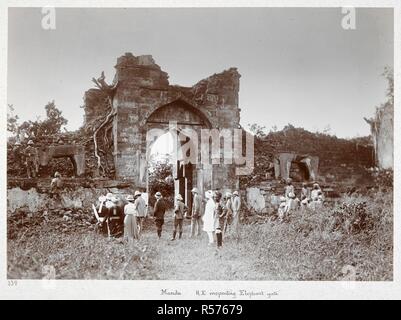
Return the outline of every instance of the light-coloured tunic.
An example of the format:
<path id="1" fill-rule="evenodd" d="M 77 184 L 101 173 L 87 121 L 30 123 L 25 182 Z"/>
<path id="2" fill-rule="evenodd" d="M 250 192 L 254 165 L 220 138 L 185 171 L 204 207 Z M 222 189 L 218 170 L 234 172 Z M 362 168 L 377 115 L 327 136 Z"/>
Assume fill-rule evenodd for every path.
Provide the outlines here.
<path id="1" fill-rule="evenodd" d="M 138 196 L 135 201 L 134 203 L 135 211 L 134 215 L 137 217 L 145 217 L 146 215 L 146 204 L 144 199 L 140 196 Z"/>
<path id="2" fill-rule="evenodd" d="M 136 218 L 134 215 L 135 211 L 136 211 L 135 207 L 133 203 L 128 203 L 124 208 L 125 219 L 124 220 L 124 238 L 133 239 L 138 239 L 138 229 L 137 225 Z"/>
<path id="3" fill-rule="evenodd" d="M 213 199 L 209 199 L 206 204 L 205 211 L 205 212 L 202 218 L 203 220 L 203 230 L 207 232 L 211 232 L 215 231 L 215 207 L 216 205 Z"/>

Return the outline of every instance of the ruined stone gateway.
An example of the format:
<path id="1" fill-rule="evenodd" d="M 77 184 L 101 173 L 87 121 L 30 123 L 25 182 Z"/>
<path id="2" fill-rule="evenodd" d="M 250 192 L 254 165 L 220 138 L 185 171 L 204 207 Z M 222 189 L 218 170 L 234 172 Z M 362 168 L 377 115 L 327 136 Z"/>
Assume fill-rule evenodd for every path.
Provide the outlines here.
<path id="1" fill-rule="evenodd" d="M 160 129 L 167 132 L 170 122 L 177 122 L 177 132 L 189 127 L 197 132 L 204 128 L 213 129 L 239 129 L 240 111 L 238 104 L 239 82 L 240 75 L 235 67 L 200 81 L 191 87 L 186 87 L 169 84 L 168 75 L 158 66 L 150 55 L 135 56 L 129 52 L 117 59 L 116 72 L 113 84 L 115 88 L 112 104 L 115 114 L 112 130 L 113 134 L 113 154 L 116 179 L 126 179 L 132 181 L 135 188 L 147 189 L 146 158 L 149 147 L 146 140 L 147 132 L 151 129 Z M 238 188 L 238 178 L 235 174 L 235 166 L 228 164 L 199 164 L 195 165 L 178 163 L 175 167 L 175 180 L 176 190 L 190 202 L 190 190 L 196 186 L 202 192 L 208 189 L 220 189 L 224 190 Z M 85 123 L 89 123 L 95 118 L 105 114 L 104 94 L 101 90 L 91 89 L 85 93 Z"/>

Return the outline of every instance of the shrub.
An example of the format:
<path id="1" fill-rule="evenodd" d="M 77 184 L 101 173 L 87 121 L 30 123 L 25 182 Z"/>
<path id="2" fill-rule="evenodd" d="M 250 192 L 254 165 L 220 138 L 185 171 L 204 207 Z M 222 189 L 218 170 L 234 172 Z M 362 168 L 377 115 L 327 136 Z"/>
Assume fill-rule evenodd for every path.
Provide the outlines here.
<path id="1" fill-rule="evenodd" d="M 280 223 L 276 221 L 255 225 L 243 225 L 240 235 L 239 247 L 243 253 L 253 251 L 256 257 L 255 267 L 266 274 L 266 279 L 283 280 L 340 280 L 345 279 L 345 270 L 355 270 L 354 280 L 374 281 L 391 280 L 393 264 L 393 213 L 392 194 L 379 192 L 370 197 L 347 197 L 333 207 L 326 207 L 318 211 L 294 212 L 286 223 Z"/>

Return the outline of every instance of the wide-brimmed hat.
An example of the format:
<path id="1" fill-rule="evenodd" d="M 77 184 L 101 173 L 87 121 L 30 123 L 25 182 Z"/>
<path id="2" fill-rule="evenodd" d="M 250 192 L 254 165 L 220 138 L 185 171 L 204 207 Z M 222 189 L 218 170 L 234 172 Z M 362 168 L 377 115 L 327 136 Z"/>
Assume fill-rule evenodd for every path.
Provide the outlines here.
<path id="1" fill-rule="evenodd" d="M 225 197 L 227 198 L 231 198 L 232 197 L 232 193 L 230 192 L 226 192 Z"/>
<path id="2" fill-rule="evenodd" d="M 107 193 L 106 196 L 107 201 L 108 200 L 112 200 L 114 197 L 112 193 Z"/>
<path id="3" fill-rule="evenodd" d="M 198 188 L 194 187 L 191 191 L 193 193 L 195 193 L 199 194 L 199 192 Z"/>
<path id="4" fill-rule="evenodd" d="M 105 202 L 107 199 L 107 197 L 103 195 L 101 196 L 97 199 L 101 202 Z"/>
<path id="5" fill-rule="evenodd" d="M 234 191 L 233 194 L 233 195 L 238 196 L 239 196 L 239 192 L 238 191 Z"/>
<path id="6" fill-rule="evenodd" d="M 60 177 L 61 176 L 59 172 L 55 172 L 54 177 Z"/>
<path id="7" fill-rule="evenodd" d="M 118 203 L 119 202 L 119 198 L 118 197 L 114 197 L 110 200 L 114 203 Z"/>
<path id="8" fill-rule="evenodd" d="M 135 199 L 133 195 L 128 195 L 126 199 L 128 201 L 134 201 Z"/>
<path id="9" fill-rule="evenodd" d="M 20 147 L 21 143 L 18 141 L 16 141 L 14 145 L 19 145 Z"/>
<path id="10" fill-rule="evenodd" d="M 293 181 L 291 180 L 293 179 L 290 178 L 286 179 L 287 184 L 288 183 L 291 183 Z"/>
<path id="11" fill-rule="evenodd" d="M 162 194 L 160 192 L 156 192 L 155 197 L 160 198 L 162 197 Z"/>
<path id="12" fill-rule="evenodd" d="M 137 190 L 136 192 L 135 190 L 134 197 L 141 196 L 142 193 L 141 192 Z"/>
<path id="13" fill-rule="evenodd" d="M 178 194 L 176 197 L 177 200 L 181 200 L 182 202 L 183 198 L 181 195 L 181 194 Z"/>
<path id="14" fill-rule="evenodd" d="M 314 189 L 316 187 L 320 188 L 320 187 L 318 183 L 314 183 L 313 185 Z"/>
<path id="15" fill-rule="evenodd" d="M 288 194 L 289 198 L 295 198 L 295 194 L 292 192 L 291 192 Z"/>
<path id="16" fill-rule="evenodd" d="M 33 145 L 35 143 L 31 140 L 29 140 L 28 143 L 28 145 Z"/>

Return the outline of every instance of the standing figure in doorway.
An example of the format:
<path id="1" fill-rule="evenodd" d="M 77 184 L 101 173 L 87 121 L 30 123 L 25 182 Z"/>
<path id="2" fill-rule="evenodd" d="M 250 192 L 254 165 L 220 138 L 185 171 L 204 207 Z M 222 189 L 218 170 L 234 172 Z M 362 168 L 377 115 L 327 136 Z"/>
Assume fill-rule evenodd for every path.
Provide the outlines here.
<path id="1" fill-rule="evenodd" d="M 233 221 L 232 223 L 234 232 L 238 234 L 239 228 L 240 216 L 241 200 L 238 191 L 234 191 L 233 194 L 232 205 L 233 217 Z"/>
<path id="2" fill-rule="evenodd" d="M 205 212 L 203 216 L 203 230 L 207 233 L 209 241 L 209 245 L 211 245 L 214 243 L 215 221 L 214 215 L 215 211 L 215 206 L 216 206 L 215 202 L 213 198 L 213 193 L 210 189 L 205 194 L 207 201 L 205 208 Z"/>
<path id="3" fill-rule="evenodd" d="M 185 214 L 187 210 L 187 208 L 183 201 L 182 197 L 179 193 L 176 197 L 176 202 L 174 210 L 174 227 L 173 236 L 171 240 L 174 241 L 176 237 L 177 232 L 178 230 L 179 235 L 179 239 L 181 239 L 182 238 L 183 222 Z"/>
<path id="4" fill-rule="evenodd" d="M 192 191 L 193 198 L 192 205 L 192 209 L 191 230 L 191 237 L 195 237 L 195 233 L 199 237 L 201 233 L 202 217 L 202 199 L 197 188 L 193 188 Z"/>
<path id="5" fill-rule="evenodd" d="M 160 192 L 156 192 L 155 196 L 156 200 L 156 202 L 154 206 L 154 210 L 155 226 L 156 224 L 158 238 L 160 239 L 162 234 L 162 229 L 164 222 L 164 216 L 167 208 L 164 200 L 163 199 L 162 195 Z"/>
<path id="6" fill-rule="evenodd" d="M 225 224 L 226 218 L 226 213 L 227 215 L 226 209 L 222 204 L 221 202 L 222 198 L 222 194 L 218 191 L 216 191 L 213 196 L 215 204 L 214 221 L 215 219 L 215 230 L 217 242 L 217 248 L 221 248 L 222 247 L 223 235 L 223 229 Z"/>
<path id="7" fill-rule="evenodd" d="M 140 191 L 135 191 L 134 198 L 134 204 L 135 210 L 134 214 L 136 219 L 136 223 L 138 228 L 138 234 L 140 235 L 143 229 L 143 224 L 146 217 L 146 205 L 145 201 L 142 197 Z"/>
<path id="8" fill-rule="evenodd" d="M 225 223 L 223 228 L 223 232 L 225 233 L 232 227 L 228 227 L 231 226 L 233 218 L 233 213 L 232 198 L 232 194 L 229 192 L 227 192 L 225 197 L 226 199 L 225 204 L 226 216 Z"/>

